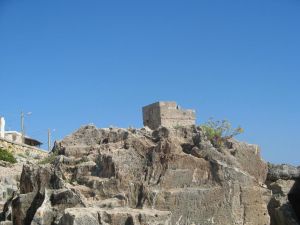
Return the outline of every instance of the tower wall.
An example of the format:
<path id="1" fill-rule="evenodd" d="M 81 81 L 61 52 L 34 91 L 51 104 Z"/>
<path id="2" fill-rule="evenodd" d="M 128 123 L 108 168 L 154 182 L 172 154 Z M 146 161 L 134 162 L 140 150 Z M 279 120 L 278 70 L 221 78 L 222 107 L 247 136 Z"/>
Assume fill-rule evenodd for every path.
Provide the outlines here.
<path id="1" fill-rule="evenodd" d="M 196 116 L 195 115 L 195 111 L 193 110 L 186 110 L 182 109 L 178 106 L 176 102 L 157 102 L 150 105 L 143 107 L 143 120 L 144 126 L 147 126 L 152 129 L 156 129 L 160 126 L 169 127 L 183 126 L 187 126 L 194 125 L 195 123 Z"/>

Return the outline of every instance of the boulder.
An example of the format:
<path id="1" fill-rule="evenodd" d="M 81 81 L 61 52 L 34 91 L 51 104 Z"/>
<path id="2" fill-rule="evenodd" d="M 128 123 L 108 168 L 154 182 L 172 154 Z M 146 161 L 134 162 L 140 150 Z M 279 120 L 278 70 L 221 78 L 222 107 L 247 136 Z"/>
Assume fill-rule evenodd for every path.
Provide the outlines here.
<path id="1" fill-rule="evenodd" d="M 295 209 L 299 203 L 297 200 L 297 196 L 300 190 L 294 189 L 296 195 L 294 195 L 292 190 L 295 185 L 295 180 L 286 180 L 286 175 L 284 177 L 285 179 L 280 179 L 273 181 L 275 176 L 271 176 L 267 175 L 273 180 L 267 180 L 268 187 L 272 193 L 271 199 L 268 204 L 268 209 L 271 219 L 271 225 L 280 225 L 284 224 L 291 225 L 299 225 L 296 210 L 294 210 L 293 205 L 294 204 Z"/>
<path id="2" fill-rule="evenodd" d="M 286 164 L 282 164 L 278 165 L 269 163 L 268 166 L 268 180 L 271 181 L 275 181 L 280 179 L 285 180 L 289 180 L 296 179 L 300 178 L 300 167 L 296 167 L 291 165 Z"/>

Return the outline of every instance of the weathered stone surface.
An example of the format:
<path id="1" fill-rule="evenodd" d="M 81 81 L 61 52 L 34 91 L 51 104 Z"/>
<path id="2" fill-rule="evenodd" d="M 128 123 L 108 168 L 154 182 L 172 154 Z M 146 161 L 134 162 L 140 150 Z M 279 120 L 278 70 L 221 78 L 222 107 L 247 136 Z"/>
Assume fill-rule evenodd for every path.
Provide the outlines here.
<path id="1" fill-rule="evenodd" d="M 269 214 L 271 215 L 271 225 L 279 225 L 283 224 L 292 225 L 299 225 L 299 218 L 297 219 L 298 214 L 298 218 L 300 214 L 299 208 L 300 202 L 300 189 L 297 183 L 300 178 L 300 171 L 299 167 L 295 167 L 290 165 L 285 164 L 277 165 L 269 163 L 268 166 L 267 184 L 269 188 L 272 192 L 272 197 L 268 205 Z"/>
<path id="2" fill-rule="evenodd" d="M 53 151 L 58 155 L 49 165 L 25 165 L 22 173 L 20 187 L 20 194 L 13 199 L 12 210 L 12 217 L 14 224 L 21 225 L 25 224 L 42 225 L 74 224 L 91 225 L 95 224 L 114 225 L 182 225 L 186 224 L 217 225 L 231 224 L 240 225 L 270 225 L 269 212 L 275 212 L 278 207 L 267 207 L 272 196 L 270 191 L 264 184 L 268 172 L 266 163 L 261 159 L 259 148 L 255 145 L 251 145 L 233 140 L 229 140 L 225 147 L 221 149 L 214 148 L 204 135 L 201 129 L 194 126 L 171 128 L 162 127 L 153 131 L 146 129 L 127 129 L 111 128 L 99 129 L 90 125 L 81 128 L 61 141 L 56 143 Z M 270 188 L 279 193 L 286 193 L 288 189 L 278 184 L 268 183 Z M 285 213 L 276 213 L 281 219 Z"/>
<path id="3" fill-rule="evenodd" d="M 161 126 L 168 127 L 173 128 L 171 127 L 186 126 L 195 125 L 195 120 L 196 116 L 194 110 L 184 110 L 179 107 L 176 102 L 157 102 L 143 107 L 143 122 L 144 126 L 146 126 L 154 130 L 160 127 Z"/>
<path id="4" fill-rule="evenodd" d="M 242 169 L 247 172 L 256 179 L 259 183 L 263 184 L 266 180 L 268 172 L 268 168 L 266 163 L 261 159 L 260 152 L 260 148 L 256 145 L 238 142 L 234 140 L 232 140 L 232 145 L 233 150 L 231 150 L 231 152 L 239 163 Z"/>
<path id="5" fill-rule="evenodd" d="M 287 164 L 283 164 L 277 165 L 269 163 L 268 166 L 268 180 L 273 181 L 279 180 L 280 179 L 287 180 L 296 179 L 300 178 L 300 167 L 295 167 Z"/>
<path id="6" fill-rule="evenodd" d="M 88 158 L 87 162 L 79 163 L 74 167 L 72 179 L 78 183 L 90 189 L 92 193 L 85 189 L 84 194 L 91 206 L 92 199 L 95 205 L 103 207 L 111 204 L 101 204 L 101 201 L 110 201 L 117 195 L 122 196 L 122 203 L 112 203 L 116 208 L 121 207 L 125 204 L 132 208 L 154 209 L 172 212 L 171 224 L 199 224 L 252 224 L 267 224 L 269 220 L 266 200 L 270 195 L 267 190 L 259 185 L 265 181 L 267 173 L 267 164 L 261 160 L 258 147 L 234 141 L 231 148 L 221 152 L 213 148 L 200 131 L 194 127 L 180 127 L 176 129 L 161 128 L 152 132 L 147 130 L 99 129 L 92 126 L 88 126 L 80 129 L 57 144 L 55 151 L 76 158 L 84 156 Z M 63 167 L 69 167 L 63 163 Z"/>
<path id="7" fill-rule="evenodd" d="M 271 224 L 279 225 L 299 225 L 299 223 L 293 210 L 293 209 L 289 203 L 285 203 L 280 207 L 275 209 L 274 222 L 275 220 L 275 222 Z"/>
<path id="8" fill-rule="evenodd" d="M 14 224 L 10 221 L 2 221 L 1 223 L 0 221 L 0 225 L 12 225 Z"/>
<path id="9" fill-rule="evenodd" d="M 62 225 L 87 225 L 85 224 L 94 225 L 108 224 L 140 225 L 171 225 L 170 212 L 165 212 L 154 210 L 142 210 L 123 208 L 110 209 L 84 208 L 74 208 L 66 210 L 64 215 L 61 219 L 59 224 Z"/>
<path id="10" fill-rule="evenodd" d="M 279 180 L 272 182 L 273 181 L 268 181 L 268 186 L 269 188 L 272 192 L 272 197 L 270 201 L 269 202 L 268 207 L 269 213 L 271 217 L 271 225 L 280 225 L 284 224 L 291 225 L 300 225 L 297 221 L 296 215 L 289 201 L 288 200 L 288 195 L 290 192 L 296 181 L 292 180 L 285 180 L 279 179 Z"/>
<path id="11" fill-rule="evenodd" d="M 300 220 L 300 177 L 298 180 L 297 178 L 292 188 L 291 189 L 288 194 L 288 199 L 295 213 L 298 218 L 299 222 Z"/>
<path id="12" fill-rule="evenodd" d="M 12 196 L 14 192 L 18 190 L 18 186 L 22 169 L 22 164 L 18 163 L 16 164 L 12 164 L 2 161 L 0 161 L 0 208 L 2 209 L 6 201 Z"/>

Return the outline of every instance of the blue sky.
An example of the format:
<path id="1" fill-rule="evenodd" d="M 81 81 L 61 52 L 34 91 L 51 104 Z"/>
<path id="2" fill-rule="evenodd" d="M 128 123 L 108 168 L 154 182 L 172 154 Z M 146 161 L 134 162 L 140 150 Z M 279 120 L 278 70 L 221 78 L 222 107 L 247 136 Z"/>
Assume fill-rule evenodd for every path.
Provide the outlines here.
<path id="1" fill-rule="evenodd" d="M 13 130 L 19 130 L 20 125 L 19 112 L 32 112 L 31 116 L 25 118 L 26 132 L 30 135 L 38 138 L 45 142 L 48 128 L 57 130 L 53 133 L 54 139 L 60 139 L 84 124 L 93 123 L 99 127 L 117 126 L 122 127 L 142 127 L 141 107 L 158 100 L 176 100 L 182 107 L 197 109 L 198 124 L 205 122 L 210 116 L 219 119 L 228 119 L 234 126 L 241 125 L 245 130 L 245 134 L 238 136 L 240 140 L 258 144 L 262 147 L 262 154 L 265 160 L 277 163 L 282 162 L 300 165 L 299 135 L 300 115 L 299 91 L 300 77 L 300 0 L 283 0 L 219 1 L 215 0 L 179 1 L 148 1 L 54 0 L 50 1 L 0 0 L 0 74 L 1 96 L 0 113 L 6 117 L 8 127 Z"/>

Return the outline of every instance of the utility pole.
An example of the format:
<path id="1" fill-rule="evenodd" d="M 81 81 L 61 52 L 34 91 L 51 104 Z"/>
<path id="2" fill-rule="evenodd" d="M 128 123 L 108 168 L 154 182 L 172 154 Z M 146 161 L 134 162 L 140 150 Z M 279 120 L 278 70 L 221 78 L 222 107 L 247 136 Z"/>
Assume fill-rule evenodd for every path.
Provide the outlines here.
<path id="1" fill-rule="evenodd" d="M 49 128 L 48 130 L 48 149 L 49 153 L 51 149 L 51 132 Z"/>
<path id="2" fill-rule="evenodd" d="M 21 129 L 22 141 L 24 144 L 25 137 L 24 122 L 24 112 L 21 112 Z"/>
<path id="3" fill-rule="evenodd" d="M 25 115 L 27 116 L 29 116 L 33 113 L 29 112 L 26 112 L 28 113 L 24 114 L 24 112 L 21 112 L 21 128 L 22 142 L 25 143 L 25 132 L 24 121 Z"/>

